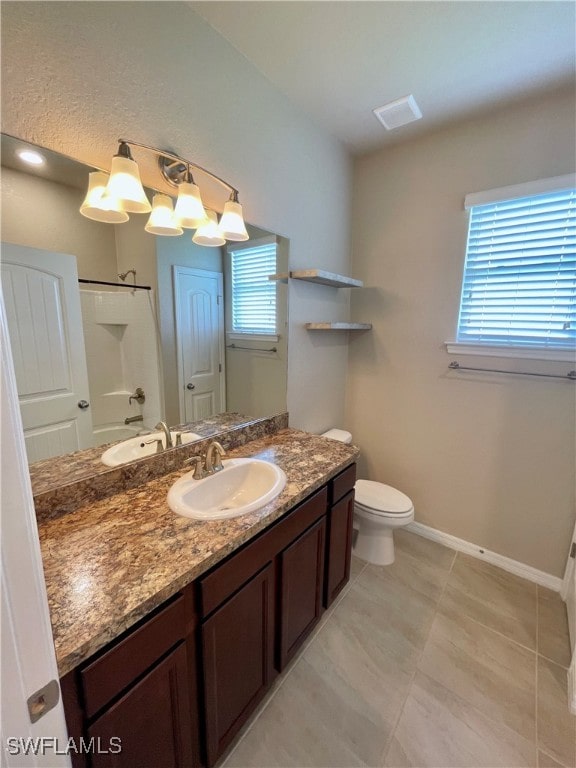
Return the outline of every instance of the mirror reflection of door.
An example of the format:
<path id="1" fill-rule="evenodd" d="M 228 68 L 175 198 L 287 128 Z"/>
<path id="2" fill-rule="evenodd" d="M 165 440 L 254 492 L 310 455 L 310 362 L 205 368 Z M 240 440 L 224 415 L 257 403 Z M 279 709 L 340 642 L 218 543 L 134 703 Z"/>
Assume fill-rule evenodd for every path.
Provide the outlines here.
<path id="1" fill-rule="evenodd" d="M 225 410 L 224 360 L 223 283 L 221 273 L 178 266 L 174 266 L 173 273 L 176 314 L 176 338 L 178 354 L 178 380 L 180 396 L 180 422 L 185 423 L 207 418 Z"/>
<path id="2" fill-rule="evenodd" d="M 89 394 L 76 261 L 74 256 L 4 243 L 2 247 L 2 291 L 5 304 L 28 458 L 30 462 L 86 448 L 92 446 L 92 422 L 89 407 Z"/>

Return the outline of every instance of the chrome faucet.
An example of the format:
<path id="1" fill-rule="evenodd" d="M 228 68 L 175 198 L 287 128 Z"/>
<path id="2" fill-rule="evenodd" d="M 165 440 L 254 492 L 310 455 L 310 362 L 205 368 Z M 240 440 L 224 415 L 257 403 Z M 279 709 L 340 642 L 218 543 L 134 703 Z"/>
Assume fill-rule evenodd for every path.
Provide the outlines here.
<path id="1" fill-rule="evenodd" d="M 211 474 L 219 471 L 223 469 L 221 458 L 222 456 L 226 455 L 226 451 L 218 441 L 212 441 L 208 446 L 205 459 L 205 469 L 207 474 Z M 216 454 L 216 458 L 214 460 L 214 454 Z"/>
<path id="2" fill-rule="evenodd" d="M 172 437 L 169 429 L 165 422 L 162 421 L 155 425 L 155 430 L 162 430 L 165 436 L 166 442 L 165 448 L 167 449 L 173 447 Z"/>

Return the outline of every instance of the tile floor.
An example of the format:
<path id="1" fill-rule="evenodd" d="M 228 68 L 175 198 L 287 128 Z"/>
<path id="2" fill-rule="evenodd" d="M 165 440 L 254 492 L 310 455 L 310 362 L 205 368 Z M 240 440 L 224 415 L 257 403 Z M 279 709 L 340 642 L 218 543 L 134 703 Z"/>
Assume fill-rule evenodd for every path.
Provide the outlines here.
<path id="1" fill-rule="evenodd" d="M 576 719 L 567 710 L 566 671 L 570 658 L 565 607 L 558 595 L 490 565 L 405 531 L 396 531 L 396 563 L 383 569 L 354 559 L 350 583 L 283 678 L 278 681 L 243 734 L 221 762 L 222 768 L 266 768 L 289 766 L 322 768 L 432 766 L 439 768 L 517 767 L 570 768 L 576 765 Z"/>

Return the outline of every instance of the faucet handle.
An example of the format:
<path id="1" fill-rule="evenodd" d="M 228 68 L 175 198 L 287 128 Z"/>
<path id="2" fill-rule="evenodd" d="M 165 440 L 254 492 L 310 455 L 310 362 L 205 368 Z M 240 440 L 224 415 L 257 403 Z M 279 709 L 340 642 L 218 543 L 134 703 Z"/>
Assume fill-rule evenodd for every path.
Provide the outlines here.
<path id="1" fill-rule="evenodd" d="M 174 447 L 177 447 L 182 446 L 182 432 L 175 432 L 175 440 Z"/>
<path id="2" fill-rule="evenodd" d="M 200 455 L 195 455 L 184 461 L 184 465 L 190 464 L 194 464 L 194 472 L 193 477 L 196 481 L 204 478 L 204 474 L 203 467 L 204 458 Z"/>
<path id="3" fill-rule="evenodd" d="M 135 391 L 129 398 L 129 406 L 132 402 L 132 400 L 136 400 L 139 404 L 143 404 L 146 399 L 144 390 L 140 387 L 136 387 Z"/>
<path id="4" fill-rule="evenodd" d="M 141 442 L 141 446 L 156 443 L 156 453 L 162 453 L 164 449 L 163 442 L 161 438 L 155 438 L 150 440 Z"/>

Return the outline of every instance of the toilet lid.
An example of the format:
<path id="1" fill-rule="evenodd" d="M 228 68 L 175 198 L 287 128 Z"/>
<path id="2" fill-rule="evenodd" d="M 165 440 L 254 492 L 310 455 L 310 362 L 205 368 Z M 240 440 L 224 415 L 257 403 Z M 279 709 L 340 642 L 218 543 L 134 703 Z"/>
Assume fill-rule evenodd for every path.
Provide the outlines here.
<path id="1" fill-rule="evenodd" d="M 371 510 L 383 512 L 390 514 L 398 514 L 410 512 L 413 508 L 413 504 L 409 497 L 400 491 L 392 487 L 379 482 L 364 480 L 357 480 L 355 487 L 355 501 L 361 506 Z"/>

